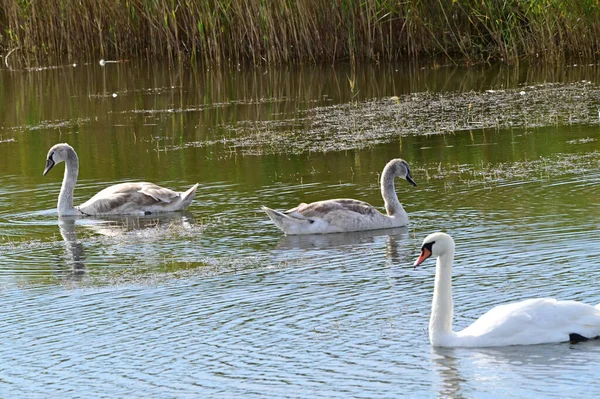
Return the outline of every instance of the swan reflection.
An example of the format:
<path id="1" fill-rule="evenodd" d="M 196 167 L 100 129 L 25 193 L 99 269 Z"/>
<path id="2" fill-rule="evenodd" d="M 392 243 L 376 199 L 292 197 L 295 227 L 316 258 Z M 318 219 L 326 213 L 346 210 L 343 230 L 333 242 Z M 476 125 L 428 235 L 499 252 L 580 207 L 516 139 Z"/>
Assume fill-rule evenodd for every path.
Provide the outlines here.
<path id="1" fill-rule="evenodd" d="M 85 274 L 86 266 L 85 244 L 93 245 L 98 243 L 98 241 L 93 242 L 95 234 L 113 239 L 133 233 L 143 233 L 150 231 L 158 233 L 158 237 L 162 237 L 163 231 L 171 228 L 188 230 L 195 227 L 195 220 L 189 212 L 175 212 L 162 215 L 134 216 L 121 216 L 103 217 L 99 219 L 94 219 L 68 216 L 58 217 L 59 231 L 64 243 L 66 257 L 64 266 L 60 266 L 61 271 L 66 267 L 72 276 L 81 276 Z M 79 238 L 78 233 L 84 235 L 83 239 Z"/>
<path id="2" fill-rule="evenodd" d="M 65 243 L 66 257 L 66 264 L 70 269 L 73 276 L 78 276 L 85 273 L 85 252 L 82 243 L 78 240 L 77 233 L 75 229 L 75 224 L 76 218 L 70 217 L 59 217 L 59 231 Z"/>
<path id="3" fill-rule="evenodd" d="M 277 247 L 279 249 L 326 249 L 350 245 L 375 242 L 377 237 L 388 236 L 396 239 L 400 239 L 408 234 L 408 227 L 398 227 L 396 228 L 340 233 L 319 234 L 305 235 L 290 235 L 281 237 Z"/>
<path id="4" fill-rule="evenodd" d="M 353 232 L 307 235 L 296 235 L 282 236 L 275 248 L 288 250 L 295 249 L 309 250 L 314 249 L 332 249 L 363 244 L 373 244 L 379 241 L 385 240 L 385 249 L 386 257 L 396 263 L 402 261 L 401 251 L 402 247 L 401 242 L 407 238 L 408 234 L 408 227 L 398 227 L 395 228 Z"/>
<path id="5" fill-rule="evenodd" d="M 103 236 L 114 237 L 137 231 L 153 229 L 164 229 L 172 227 L 176 227 L 184 229 L 189 229 L 195 226 L 195 220 L 193 216 L 190 212 L 185 211 L 183 212 L 171 212 L 162 214 L 142 216 L 104 216 L 100 219 L 81 219 L 81 226 L 86 229 Z"/>
<path id="6" fill-rule="evenodd" d="M 585 374 L 590 369 L 590 365 L 595 363 L 600 352 L 600 339 L 574 344 L 565 343 L 481 348 L 449 348 L 431 347 L 431 354 L 432 365 L 440 380 L 438 391 L 438 397 L 460 398 L 469 396 L 465 390 L 475 381 L 479 381 L 494 385 L 499 388 L 503 385 L 502 381 L 514 381 L 517 385 L 519 381 L 526 381 L 530 384 L 540 383 L 540 387 L 546 387 L 549 381 L 564 381 L 565 369 L 575 376 L 579 373 Z"/>
<path id="7" fill-rule="evenodd" d="M 438 397 L 449 398 L 460 398 L 465 396 L 461 392 L 461 386 L 466 380 L 460 374 L 457 365 L 457 360 L 454 348 L 448 348 L 432 347 L 432 355 L 433 367 L 441 379 L 438 389 Z"/>

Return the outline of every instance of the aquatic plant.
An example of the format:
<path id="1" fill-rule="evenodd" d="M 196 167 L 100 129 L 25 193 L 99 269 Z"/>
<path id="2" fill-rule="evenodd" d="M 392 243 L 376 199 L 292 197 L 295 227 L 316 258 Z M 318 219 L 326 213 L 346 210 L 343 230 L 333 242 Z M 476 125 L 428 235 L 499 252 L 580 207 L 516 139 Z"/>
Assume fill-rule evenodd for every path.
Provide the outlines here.
<path id="1" fill-rule="evenodd" d="M 467 63 L 497 60 L 513 63 L 525 58 L 530 59 L 540 58 L 556 61 L 568 57 L 590 58 L 598 54 L 600 39 L 600 4 L 595 0 L 502 0 L 405 0 L 309 0 L 266 2 L 262 0 L 175 0 L 163 1 L 141 0 L 87 0 L 74 2 L 65 0 L 0 0 L 0 42 L 7 68 L 16 67 L 18 61 L 24 61 L 26 65 L 37 65 L 60 59 L 76 60 L 123 59 L 131 57 L 164 58 L 172 61 L 199 60 L 209 65 L 278 64 L 293 62 L 315 62 L 403 60 L 420 56 L 440 56 Z"/>

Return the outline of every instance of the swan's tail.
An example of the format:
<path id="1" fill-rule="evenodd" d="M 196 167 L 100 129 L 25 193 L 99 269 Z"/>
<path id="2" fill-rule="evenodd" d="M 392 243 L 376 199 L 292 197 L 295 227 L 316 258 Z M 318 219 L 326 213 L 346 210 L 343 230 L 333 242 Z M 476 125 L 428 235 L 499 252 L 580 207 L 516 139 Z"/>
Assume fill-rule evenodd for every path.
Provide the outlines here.
<path id="1" fill-rule="evenodd" d="M 310 224 L 310 220 L 296 218 L 278 211 L 272 209 L 262 205 L 261 209 L 265 211 L 276 226 L 280 229 L 287 234 L 299 234 L 296 232 L 300 226 L 306 224 L 306 225 Z"/>
<path id="2" fill-rule="evenodd" d="M 196 193 L 196 191 L 199 185 L 197 182 L 196 184 L 189 189 L 181 195 L 181 209 L 183 209 L 190 205 L 190 204 L 194 198 Z"/>

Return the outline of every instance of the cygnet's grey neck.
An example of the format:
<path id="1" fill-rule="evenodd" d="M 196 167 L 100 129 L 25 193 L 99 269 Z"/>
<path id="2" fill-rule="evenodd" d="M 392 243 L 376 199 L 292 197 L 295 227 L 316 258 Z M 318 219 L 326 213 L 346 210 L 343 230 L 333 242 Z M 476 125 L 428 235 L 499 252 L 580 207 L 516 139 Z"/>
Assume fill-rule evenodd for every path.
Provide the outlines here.
<path id="1" fill-rule="evenodd" d="M 79 214 L 73 206 L 74 189 L 77 181 L 79 166 L 78 157 L 74 150 L 69 148 L 67 152 L 67 157 L 65 160 L 65 171 L 61 189 L 58 199 L 58 203 L 57 207 L 59 216 Z"/>
<path id="2" fill-rule="evenodd" d="M 385 203 L 385 207 L 386 211 L 389 216 L 394 216 L 405 211 L 398 199 L 395 189 L 394 180 L 396 175 L 393 171 L 393 167 L 388 166 L 385 167 L 381 177 L 381 193 Z"/>

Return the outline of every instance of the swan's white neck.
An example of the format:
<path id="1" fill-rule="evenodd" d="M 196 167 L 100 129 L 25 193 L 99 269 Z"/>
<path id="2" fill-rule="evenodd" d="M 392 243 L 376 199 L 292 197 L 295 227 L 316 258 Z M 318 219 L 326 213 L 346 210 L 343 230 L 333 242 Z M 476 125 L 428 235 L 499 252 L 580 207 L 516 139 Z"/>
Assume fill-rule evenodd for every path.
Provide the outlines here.
<path id="1" fill-rule="evenodd" d="M 395 175 L 391 168 L 385 167 L 381 177 L 380 185 L 381 187 L 381 193 L 384 200 L 386 212 L 387 212 L 388 216 L 395 216 L 404 213 L 404 209 L 398 199 L 395 189 L 394 181 Z"/>
<path id="2" fill-rule="evenodd" d="M 67 158 L 65 161 L 65 171 L 61 189 L 58 199 L 58 203 L 57 207 L 59 216 L 74 215 L 78 215 L 79 213 L 73 206 L 73 198 L 75 185 L 77 181 L 79 165 L 78 158 L 76 152 L 72 150 L 67 152 Z"/>
<path id="3" fill-rule="evenodd" d="M 435 346 L 443 345 L 447 340 L 451 339 L 456 335 L 452 331 L 453 310 L 452 289 L 452 267 L 454 255 L 453 248 L 437 258 L 436 267 L 436 272 L 432 305 L 432 309 L 429 326 L 429 336 L 431 344 Z"/>

